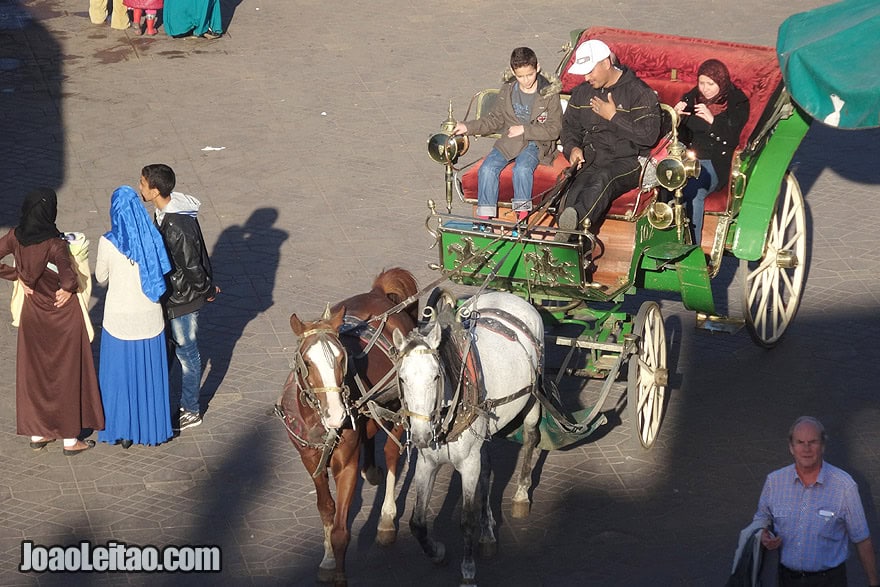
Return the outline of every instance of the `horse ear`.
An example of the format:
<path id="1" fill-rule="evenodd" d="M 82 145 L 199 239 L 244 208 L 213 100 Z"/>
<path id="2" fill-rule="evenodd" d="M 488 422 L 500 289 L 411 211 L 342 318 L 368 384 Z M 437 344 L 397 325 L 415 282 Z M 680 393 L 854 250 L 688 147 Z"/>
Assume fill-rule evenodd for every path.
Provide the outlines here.
<path id="1" fill-rule="evenodd" d="M 305 330 L 305 326 L 296 315 L 295 313 L 290 316 L 290 324 L 294 333 L 298 338 Z"/>
<path id="2" fill-rule="evenodd" d="M 334 330 L 338 331 L 343 323 L 345 315 L 346 310 L 345 306 L 341 306 L 331 315 L 329 311 L 329 303 L 328 306 L 325 319 L 329 319 L 331 325 Z"/>
<path id="3" fill-rule="evenodd" d="M 406 339 L 405 337 L 398 328 L 394 328 L 392 335 L 392 339 L 393 343 L 397 350 L 402 351 L 406 343 Z"/>
<path id="4" fill-rule="evenodd" d="M 442 331 L 439 322 L 435 320 L 429 323 L 428 328 L 429 330 L 425 339 L 425 341 L 431 349 L 435 350 L 440 346 Z"/>
<path id="5" fill-rule="evenodd" d="M 324 312 L 321 318 L 323 320 L 329 320 L 331 316 L 330 307 L 329 301 L 326 305 Z"/>

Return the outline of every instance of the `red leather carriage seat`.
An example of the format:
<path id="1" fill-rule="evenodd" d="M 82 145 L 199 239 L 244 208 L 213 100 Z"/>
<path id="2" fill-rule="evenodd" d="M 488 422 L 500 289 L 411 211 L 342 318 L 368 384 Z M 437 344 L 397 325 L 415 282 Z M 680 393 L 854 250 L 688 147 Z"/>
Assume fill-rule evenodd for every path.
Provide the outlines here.
<path id="1" fill-rule="evenodd" d="M 567 159 L 559 151 L 552 165 L 538 165 L 535 171 L 532 195 L 533 204 L 537 205 L 539 195 L 554 186 L 561 172 L 569 166 Z M 478 191 L 478 171 L 484 159 L 480 160 L 469 168 L 461 177 L 462 191 L 466 200 L 476 203 Z M 499 178 L 499 202 L 511 203 L 513 195 L 512 170 L 514 165 L 510 163 L 502 171 Z"/>
<path id="2" fill-rule="evenodd" d="M 534 207 L 539 204 L 539 195 L 554 186 L 561 172 L 569 166 L 569 162 L 560 151 L 551 166 L 539 165 L 535 171 L 532 195 Z M 625 215 L 635 208 L 636 203 L 639 202 L 639 211 L 644 210 L 651 198 L 638 199 L 638 190 L 632 190 L 614 200 L 608 213 L 614 215 Z M 462 191 L 467 202 L 476 203 L 478 192 L 478 171 L 484 159 L 480 159 L 461 176 Z M 499 202 L 510 203 L 513 197 L 512 174 L 513 163 L 502 169 L 499 180 Z"/>

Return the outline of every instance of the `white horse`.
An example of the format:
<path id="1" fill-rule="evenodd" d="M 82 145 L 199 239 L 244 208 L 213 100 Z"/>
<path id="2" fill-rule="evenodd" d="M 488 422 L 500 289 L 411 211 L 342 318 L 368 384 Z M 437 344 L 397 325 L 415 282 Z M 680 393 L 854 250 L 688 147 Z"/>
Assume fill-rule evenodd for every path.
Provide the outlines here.
<path id="1" fill-rule="evenodd" d="M 444 349 L 449 338 L 449 328 L 444 335 L 439 320 L 434 317 L 418 331 L 414 330 L 406 336 L 394 331 L 393 341 L 399 352 L 399 378 L 401 395 L 412 441 L 417 446 L 419 454 L 413 482 L 416 490 L 416 501 L 409 528 L 431 560 L 438 564 L 445 561 L 445 545 L 428 537 L 426 512 L 438 468 L 443 463 L 451 463 L 461 476 L 463 498 L 461 528 L 464 535 L 464 554 L 461 566 L 462 584 L 473 584 L 476 572 L 472 543 L 480 509 L 480 553 L 489 556 L 496 551 L 495 524 L 489 503 L 489 463 L 483 444 L 486 439 L 523 416 L 523 444 L 520 455 L 521 463 L 513 505 L 513 517 L 528 516 L 533 449 L 537 443 L 537 426 L 540 416 L 540 404 L 532 393 L 539 384 L 543 361 L 543 325 L 540 315 L 531 304 L 512 294 L 501 292 L 483 293 L 467 301 L 459 312 L 468 322 L 465 339 L 467 347 L 464 372 L 471 371 L 471 384 L 481 380 L 468 365 L 476 365 L 482 377 L 482 386 L 475 385 L 471 393 L 457 385 L 460 364 L 449 368 Z"/>

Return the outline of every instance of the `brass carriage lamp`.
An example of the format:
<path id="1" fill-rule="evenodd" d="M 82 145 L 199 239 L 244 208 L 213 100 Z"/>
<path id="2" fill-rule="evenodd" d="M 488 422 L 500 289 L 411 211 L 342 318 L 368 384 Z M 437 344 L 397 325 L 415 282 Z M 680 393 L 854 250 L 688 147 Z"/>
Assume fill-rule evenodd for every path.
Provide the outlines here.
<path id="1" fill-rule="evenodd" d="M 670 114 L 672 121 L 672 136 L 667 149 L 667 156 L 657 164 L 656 173 L 658 183 L 665 188 L 673 192 L 674 202 L 671 216 L 653 210 L 653 216 L 667 218 L 675 223 L 680 241 L 685 234 L 690 235 L 684 229 L 686 222 L 683 199 L 682 190 L 688 179 L 699 176 L 701 169 L 700 164 L 693 152 L 687 152 L 684 144 L 678 140 L 677 129 L 679 117 L 672 107 L 661 103 L 662 108 Z M 660 205 L 661 203 L 655 201 L 655 205 Z M 666 223 L 667 227 L 671 222 Z"/>
<path id="2" fill-rule="evenodd" d="M 446 197 L 447 211 L 451 213 L 453 195 L 454 165 L 460 157 L 466 153 L 469 147 L 469 138 L 465 135 L 452 135 L 454 128 L 457 123 L 453 115 L 452 101 L 450 99 L 447 119 L 441 123 L 441 132 L 433 135 L 428 140 L 428 148 L 429 156 L 435 161 L 444 165 L 446 169 Z"/>

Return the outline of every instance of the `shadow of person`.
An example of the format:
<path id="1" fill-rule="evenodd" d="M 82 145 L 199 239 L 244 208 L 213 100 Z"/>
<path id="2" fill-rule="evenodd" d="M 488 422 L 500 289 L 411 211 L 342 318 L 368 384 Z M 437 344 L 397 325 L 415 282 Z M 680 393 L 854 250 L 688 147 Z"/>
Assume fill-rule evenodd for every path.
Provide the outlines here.
<path id="1" fill-rule="evenodd" d="M 236 10 L 243 0 L 221 0 L 221 11 L 222 27 L 223 31 L 227 31 Z"/>
<path id="2" fill-rule="evenodd" d="M 281 246 L 289 236 L 287 232 L 273 227 L 279 216 L 276 208 L 259 208 L 253 212 L 244 224 L 231 226 L 221 233 L 211 255 L 215 283 L 223 289 L 215 303 L 209 305 L 200 315 L 200 329 L 204 332 L 210 330 L 212 335 L 200 336 L 203 369 L 208 372 L 201 389 L 200 402 L 203 414 L 221 385 L 228 370 L 234 349 L 251 321 L 273 305 L 273 293 Z"/>

